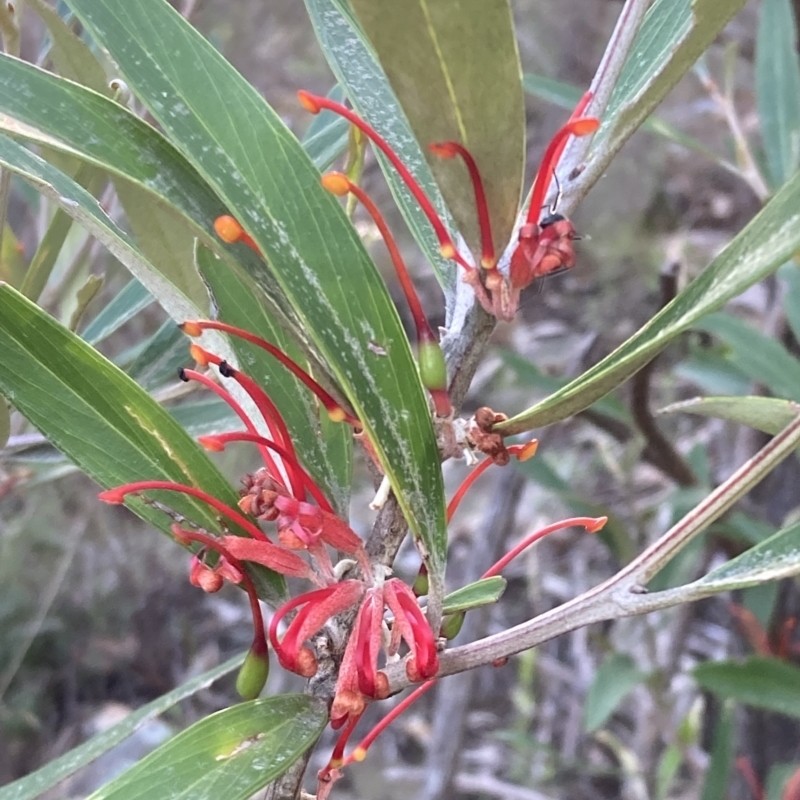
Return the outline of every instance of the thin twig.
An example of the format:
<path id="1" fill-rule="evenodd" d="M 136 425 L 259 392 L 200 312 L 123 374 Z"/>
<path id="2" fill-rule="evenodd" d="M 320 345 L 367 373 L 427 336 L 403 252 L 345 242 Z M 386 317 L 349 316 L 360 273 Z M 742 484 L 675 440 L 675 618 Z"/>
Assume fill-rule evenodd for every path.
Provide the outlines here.
<path id="1" fill-rule="evenodd" d="M 693 538 L 724 513 L 778 464 L 795 450 L 800 442 L 800 415 L 681 520 L 628 565 L 606 581 L 576 598 L 529 621 L 471 644 L 455 648 L 442 654 L 439 676 L 443 677 L 480 666 L 534 647 L 554 637 L 592 623 L 646 613 L 702 598 L 715 593 L 714 588 L 692 585 L 650 594 L 643 588 L 664 565 Z M 409 684 L 404 672 L 394 667 L 388 671 L 392 692 L 398 691 Z"/>
<path id="2" fill-rule="evenodd" d="M 645 438 L 650 459 L 666 474 L 682 486 L 692 486 L 696 484 L 696 479 L 692 471 L 667 437 L 663 434 L 655 420 L 650 407 L 650 383 L 655 363 L 657 359 L 653 359 L 634 375 L 631 385 L 631 410 L 634 420 Z M 661 287 L 660 310 L 669 304 L 677 293 L 677 265 L 673 264 L 660 275 Z"/>
<path id="3" fill-rule="evenodd" d="M 739 117 L 732 98 L 721 91 L 717 83 L 705 69 L 695 71 L 708 95 L 714 102 L 722 113 L 732 137 L 735 147 L 738 165 L 738 174 L 750 187 L 762 203 L 769 197 L 770 191 L 753 155 L 749 144 L 740 124 Z"/>

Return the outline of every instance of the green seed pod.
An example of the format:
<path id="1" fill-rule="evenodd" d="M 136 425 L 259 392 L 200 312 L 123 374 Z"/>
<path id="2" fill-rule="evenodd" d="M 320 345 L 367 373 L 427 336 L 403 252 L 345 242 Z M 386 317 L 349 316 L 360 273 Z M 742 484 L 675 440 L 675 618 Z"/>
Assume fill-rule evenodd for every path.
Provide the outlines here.
<path id="1" fill-rule="evenodd" d="M 257 698 L 263 689 L 269 674 L 269 651 L 262 653 L 257 652 L 251 647 L 237 676 L 236 687 L 238 694 L 245 700 L 252 700 Z"/>
<path id="2" fill-rule="evenodd" d="M 419 371 L 422 383 L 429 390 L 433 391 L 437 390 L 441 391 L 447 389 L 447 373 L 445 360 L 439 344 L 434 341 L 420 341 L 418 353 Z"/>
<path id="3" fill-rule="evenodd" d="M 440 631 L 440 636 L 450 640 L 456 637 L 461 630 L 465 617 L 466 612 L 462 611 L 453 614 L 447 615 L 443 619 Z"/>
<path id="4" fill-rule="evenodd" d="M 414 595 L 418 597 L 427 595 L 429 590 L 428 572 L 424 562 L 420 567 L 418 575 L 415 580 L 412 589 Z"/>

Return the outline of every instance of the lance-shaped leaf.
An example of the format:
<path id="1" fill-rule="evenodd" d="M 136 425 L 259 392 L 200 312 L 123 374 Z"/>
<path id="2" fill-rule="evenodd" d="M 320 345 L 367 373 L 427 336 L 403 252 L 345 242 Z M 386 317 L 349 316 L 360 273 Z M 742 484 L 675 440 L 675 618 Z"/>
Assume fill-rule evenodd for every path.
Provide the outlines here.
<path id="1" fill-rule="evenodd" d="M 451 231 L 455 229 L 422 149 L 416 139 L 372 48 L 344 0 L 306 0 L 306 5 L 319 42 L 332 70 L 346 90 L 354 109 L 385 138 L 417 180 Z M 388 160 L 378 151 L 377 156 L 391 191 L 413 235 L 425 254 L 445 292 L 448 311 L 454 300 L 455 263 L 441 256 L 437 239 L 430 224 L 413 196 Z"/>
<path id="2" fill-rule="evenodd" d="M 800 62 L 797 51 L 797 26 L 790 0 L 764 0 L 761 5 L 756 43 L 755 75 L 759 117 L 765 153 L 773 187 L 780 187 L 800 165 Z"/>
<path id="3" fill-rule="evenodd" d="M 259 258 L 246 247 L 237 248 L 234 259 L 213 234 L 213 221 L 227 210 L 198 173 L 164 136 L 116 102 L 19 60 L 0 54 L 0 130 L 79 158 L 104 169 L 113 177 L 124 178 L 149 193 L 156 208 L 172 207 L 187 221 L 191 233 L 222 254 L 229 263 L 259 262 Z M 206 296 L 191 263 L 174 262 L 166 276 L 182 293 L 198 302 Z M 293 319 L 291 309 L 273 285 L 265 291 L 272 310 L 283 321 Z"/>
<path id="4" fill-rule="evenodd" d="M 691 584 L 692 587 L 715 593 L 743 588 L 800 574 L 800 523 L 796 523 L 775 533 L 767 539 Z"/>
<path id="5" fill-rule="evenodd" d="M 455 613 L 495 603 L 499 600 L 506 588 L 506 580 L 499 576 L 493 576 L 469 584 L 449 594 L 444 598 L 443 613 Z"/>
<path id="6" fill-rule="evenodd" d="M 800 717 L 800 667 L 777 658 L 752 656 L 740 662 L 729 661 L 707 662 L 699 665 L 693 671 L 693 676 L 700 686 L 721 697 L 776 713 Z"/>
<path id="7" fill-rule="evenodd" d="M 582 410 L 620 384 L 648 362 L 676 336 L 710 312 L 718 309 L 728 301 L 775 270 L 800 247 L 800 227 L 797 223 L 797 210 L 800 203 L 800 175 L 796 175 L 770 201 L 752 221 L 700 275 L 646 325 L 616 350 L 581 376 L 543 401 L 496 427 L 505 434 L 517 433 L 563 420 Z"/>
<path id="8" fill-rule="evenodd" d="M 107 338 L 142 310 L 155 302 L 155 297 L 135 278 L 130 280 L 104 308 L 95 317 L 85 328 L 82 333 L 82 337 L 91 344 L 95 345 Z"/>
<path id="9" fill-rule="evenodd" d="M 302 695 L 281 695 L 239 704 L 211 715 L 177 735 L 130 769 L 90 796 L 89 800 L 142 800 L 168 797 L 174 800 L 245 800 L 281 775 L 317 740 L 328 719 L 326 705 L 316 698 Z"/>
<path id="10" fill-rule="evenodd" d="M 428 406 L 402 326 L 383 282 L 337 200 L 321 187 L 317 170 L 283 122 L 220 53 L 163 0 L 143 0 L 134 4 L 121 0 L 70 0 L 69 4 L 93 36 L 115 59 L 128 83 L 179 148 L 255 240 L 270 263 L 247 264 L 248 271 L 265 291 L 276 281 L 343 388 L 371 440 L 413 531 L 424 541 L 434 580 L 441 587 L 446 545 L 443 480 Z"/>
<path id="11" fill-rule="evenodd" d="M 191 245 L 191 228 L 185 223 L 189 206 L 184 205 L 184 215 L 180 219 L 171 206 L 150 200 L 148 207 L 135 210 L 146 198 L 148 190 L 145 184 L 118 180 L 118 187 L 129 201 L 126 206 L 133 219 L 143 224 L 147 219 L 154 223 L 148 232 L 149 251 L 159 259 L 155 265 L 102 210 L 94 197 L 57 169 L 7 137 L 0 135 L 0 161 L 29 181 L 100 240 L 153 295 L 176 323 L 209 315 L 207 291 L 194 266 Z M 190 188 L 199 188 L 200 182 L 196 175 L 166 143 L 150 136 L 130 114 L 114 104 L 75 87 L 78 98 L 89 104 L 99 102 L 99 107 L 117 117 L 123 131 L 127 123 L 135 133 L 134 141 L 148 142 L 160 156 L 159 165 L 164 164 L 168 176 L 170 164 L 174 169 L 175 183 L 166 194 L 177 201 L 181 190 L 180 179 L 185 178 Z M 302 459 L 322 470 L 314 473 L 324 487 L 342 500 L 340 468 L 345 467 L 340 461 L 340 453 L 331 453 L 328 463 L 322 457 L 319 440 L 299 434 L 297 449 Z M 276 401 L 292 431 L 306 431 L 308 424 L 295 398 L 289 394 L 281 393 Z M 205 333 L 204 344 L 233 363 L 239 363 L 225 337 L 213 332 Z M 228 262 L 220 260 L 213 265 L 213 281 L 228 281 L 232 288 L 239 280 Z M 24 73 L 40 80 L 41 88 L 52 86 L 56 92 L 71 87 L 64 82 L 48 81 L 44 72 L 30 70 Z M 284 380 L 285 369 L 272 360 L 257 378 L 272 375 L 272 382 Z M 160 221 L 165 221 L 167 233 L 181 230 L 179 239 L 163 238 L 163 249 L 159 247 Z M 248 302 L 258 306 L 268 301 L 259 290 Z M 172 259 L 167 256 L 177 244 L 182 247 L 183 257 Z M 234 387 L 246 409 L 252 409 L 249 399 L 241 396 Z M 220 208 L 205 188 L 207 200 Z M 97 151 L 102 151 L 96 140 L 92 140 Z M 104 126 L 97 132 L 110 134 Z"/>
<path id="12" fill-rule="evenodd" d="M 87 741 L 25 777 L 6 785 L 0 789 L 0 800 L 32 800 L 78 771 L 130 736 L 146 723 L 156 718 L 181 701 L 210 686 L 213 682 L 237 669 L 243 663 L 245 654 L 240 654 L 188 681 L 180 686 L 132 712 L 117 724 L 97 734 Z"/>
<path id="13" fill-rule="evenodd" d="M 587 692 L 584 711 L 584 731 L 589 732 L 597 730 L 605 724 L 625 697 L 647 678 L 647 674 L 638 668 L 632 658 L 628 654 L 614 653 L 598 669 Z"/>
<path id="14" fill-rule="evenodd" d="M 507 0 L 462 0 L 456 7 L 448 0 L 398 0 L 388 3 L 377 0 L 351 0 L 351 5 L 370 40 L 423 150 L 431 143 L 452 139 L 469 148 L 483 176 L 497 249 L 501 251 L 510 237 L 520 203 L 525 153 L 525 124 L 520 62 L 510 8 Z M 472 188 L 466 168 L 458 161 L 440 162 L 430 153 L 428 159 L 450 210 L 473 252 L 480 253 L 480 240 Z"/>
<path id="15" fill-rule="evenodd" d="M 744 396 L 742 397 L 718 397 L 696 398 L 672 404 L 660 410 L 659 413 L 690 413 L 702 416 L 725 419 L 745 425 L 770 434 L 776 434 L 792 421 L 800 412 L 800 404 L 785 399 L 754 396 Z"/>
<path id="16" fill-rule="evenodd" d="M 234 507 L 238 501 L 238 494 L 176 420 L 125 374 L 70 331 L 6 284 L 0 284 L 0 391 L 33 424 L 86 473 L 105 489 L 140 480 L 166 480 L 196 487 Z M 167 506 L 210 530 L 219 530 L 216 513 L 206 505 L 175 492 L 152 493 Z M 167 532 L 173 519 L 133 496 L 125 502 L 139 515 Z M 285 591 L 282 577 L 271 572 L 270 597 L 277 600 Z"/>
<path id="17" fill-rule="evenodd" d="M 779 397 L 800 400 L 800 362 L 776 339 L 766 335 L 750 324 L 732 314 L 722 312 L 707 316 L 698 322 L 694 327 L 716 336 L 729 346 L 730 352 L 726 354 L 731 364 L 754 381 L 765 386 L 771 393 Z"/>
<path id="18" fill-rule="evenodd" d="M 583 179 L 590 184 L 599 179 L 615 154 L 651 114 L 667 94 L 705 51 L 725 26 L 745 4 L 746 0 L 657 0 L 649 10 L 635 41 L 602 119 L 600 128 L 592 141 L 587 169 Z"/>

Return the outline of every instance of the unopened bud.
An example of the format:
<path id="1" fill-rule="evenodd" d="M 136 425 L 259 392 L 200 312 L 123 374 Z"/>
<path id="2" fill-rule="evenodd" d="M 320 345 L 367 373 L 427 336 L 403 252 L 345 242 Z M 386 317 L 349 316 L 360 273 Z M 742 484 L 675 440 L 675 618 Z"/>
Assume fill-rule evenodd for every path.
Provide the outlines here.
<path id="1" fill-rule="evenodd" d="M 349 193 L 350 189 L 350 181 L 346 176 L 339 172 L 331 172 L 322 176 L 321 182 L 324 188 L 331 193 L 337 196 L 343 196 Z"/>
<path id="2" fill-rule="evenodd" d="M 416 597 L 425 596 L 429 593 L 429 584 L 427 568 L 424 563 L 421 565 L 417 576 L 412 587 L 412 591 Z"/>
<path id="3" fill-rule="evenodd" d="M 420 341 L 418 357 L 420 378 L 423 384 L 428 390 L 447 390 L 447 372 L 445 360 L 441 349 L 438 343 L 434 341 Z"/>
<path id="4" fill-rule="evenodd" d="M 269 674 L 269 656 L 268 651 L 259 652 L 262 648 L 257 649 L 254 645 L 248 653 L 237 677 L 236 686 L 237 691 L 243 700 L 252 700 L 257 698 L 263 689 Z"/>
<path id="5" fill-rule="evenodd" d="M 202 334 L 203 330 L 200 324 L 196 321 L 190 320 L 179 325 L 180 329 L 188 336 L 193 337 L 197 337 Z"/>
<path id="6" fill-rule="evenodd" d="M 242 227 L 235 218 L 229 215 L 224 215 L 217 218 L 214 222 L 214 229 L 220 239 L 224 242 L 230 244 L 236 243 L 241 239 L 244 232 Z"/>
<path id="7" fill-rule="evenodd" d="M 444 616 L 440 630 L 440 636 L 449 640 L 453 639 L 460 633 L 465 617 L 464 611 Z"/>

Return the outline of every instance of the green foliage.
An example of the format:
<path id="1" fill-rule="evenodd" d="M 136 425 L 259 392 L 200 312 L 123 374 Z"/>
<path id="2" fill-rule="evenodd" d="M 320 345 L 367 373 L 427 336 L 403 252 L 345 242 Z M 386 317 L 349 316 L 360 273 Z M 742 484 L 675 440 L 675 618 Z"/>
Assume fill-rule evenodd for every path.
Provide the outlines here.
<path id="1" fill-rule="evenodd" d="M 584 728 L 588 733 L 603 726 L 614 712 L 619 704 L 634 688 L 645 680 L 646 674 L 638 668 L 630 657 L 615 652 L 598 669 L 587 694 L 584 710 Z"/>
<path id="2" fill-rule="evenodd" d="M 334 583 L 382 591 L 407 523 L 427 569 L 429 620 L 450 637 L 476 616 L 464 612 L 500 601 L 508 583 L 499 577 L 475 581 L 444 596 L 448 546 L 442 460 L 477 446 L 503 462 L 501 438 L 568 419 L 581 412 L 628 444 L 627 459 L 654 458 L 643 409 L 612 393 L 690 329 L 714 336 L 715 347 L 694 349 L 672 374 L 690 378 L 716 395 L 665 408 L 730 420 L 773 434 L 784 451 L 765 467 L 756 459 L 747 478 L 751 485 L 797 446 L 800 368 L 791 348 L 720 308 L 778 268 L 785 286 L 783 311 L 796 339 L 800 330 L 800 277 L 791 260 L 800 249 L 796 212 L 800 199 L 800 79 L 796 26 L 788 0 L 764 0 L 760 10 L 755 77 L 764 156 L 775 193 L 746 227 L 665 307 L 605 358 L 572 379 L 557 377 L 505 349 L 499 356 L 530 407 L 490 430 L 473 420 L 433 420 L 425 388 L 447 389 L 448 376 L 462 396 L 495 322 L 476 306 L 470 286 L 458 286 L 453 262 L 443 258 L 429 220 L 383 154 L 377 157 L 402 214 L 445 293 L 448 331 L 442 345 L 420 342 L 419 370 L 385 280 L 367 252 L 345 208 L 321 186 L 320 174 L 348 148 L 350 125 L 327 110 L 313 120 L 302 143 L 261 95 L 165 0 L 66 0 L 85 32 L 78 37 L 60 7 L 28 0 L 49 31 L 48 71 L 5 54 L 0 57 L 0 164 L 43 198 L 41 236 L 26 270 L 11 257 L 12 231 L 0 252 L 0 392 L 67 458 L 105 488 L 145 479 L 197 486 L 232 507 L 241 497 L 192 437 L 228 431 L 239 422 L 221 399 L 175 401 L 175 369 L 186 364 L 185 337 L 173 323 L 210 316 L 259 334 L 309 372 L 352 418 L 334 422 L 299 379 L 262 349 L 235 337 L 206 332 L 202 344 L 255 380 L 285 420 L 308 480 L 282 455 L 287 483 L 309 481 L 334 507 L 331 517 L 303 506 L 296 520 L 312 518 L 365 575 L 314 559 L 322 589 L 294 619 L 322 618 Z M 454 237 L 460 232 L 474 256 L 480 252 L 479 220 L 469 173 L 460 159 L 440 160 L 427 150 L 433 141 L 454 140 L 470 148 L 482 173 L 497 253 L 514 252 L 526 151 L 522 74 L 508 0 L 468 0 L 454 19 L 450 3 L 305 0 L 320 45 L 337 81 L 329 97 L 348 102 L 394 147 Z M 712 495 L 709 458 L 701 458 L 660 505 L 676 525 L 637 559 L 642 533 L 626 518 L 612 518 L 603 535 L 614 557 L 631 566 L 563 608 L 544 613 L 535 641 L 537 618 L 478 643 L 433 656 L 445 674 L 504 659 L 578 626 L 735 590 L 756 588 L 800 572 L 800 525 L 790 520 L 779 532 L 742 514 L 720 521 L 713 532 L 753 547 L 697 578 L 704 530 L 717 518 L 703 506 L 713 496 L 720 514 L 745 492 L 734 487 Z M 246 702 L 206 717 L 96 792 L 91 798 L 248 798 L 284 772 L 315 744 L 330 715 L 325 702 L 313 696 L 284 695 Z M 756 187 L 764 180 L 737 129 L 735 165 L 651 113 L 717 37 L 744 0 L 656 0 L 637 33 L 598 76 L 594 101 L 603 125 L 579 159 L 559 163 L 569 203 L 587 192 L 634 130 L 646 128 L 711 159 Z M 693 672 L 697 684 L 727 701 L 717 726 L 702 800 L 726 797 L 734 743 L 733 702 L 800 717 L 800 669 L 776 657 L 700 664 Z M 0 800 L 32 799 L 107 750 L 143 723 L 242 663 L 240 656 L 133 713 L 130 718 L 30 776 L 0 789 Z M 612 731 L 621 702 L 637 685 L 657 693 L 659 674 L 623 652 L 611 652 L 592 678 L 584 705 L 584 731 L 612 744 L 622 769 L 635 776 L 638 769 Z M 354 546 L 346 521 L 357 453 L 350 422 L 356 422 L 368 455 L 386 477 L 374 505 L 383 506 L 365 552 Z M 131 509 L 166 532 L 177 520 L 197 536 L 244 532 L 199 501 L 166 491 L 152 494 L 159 506 L 131 496 Z M 607 516 L 608 508 L 582 496 L 562 454 L 525 463 L 520 470 L 577 513 Z M 699 712 L 694 706 L 665 742 L 650 779 L 652 797 L 668 797 L 690 748 L 699 746 Z M 83 268 L 91 235 L 133 276 L 95 312 L 101 279 Z M 259 630 L 236 686 L 247 699 L 259 695 L 270 671 Z M 385 620 L 417 656 L 425 624 L 398 600 Z M 525 89 L 569 109 L 584 91 L 541 76 L 527 75 Z M 287 596 L 283 576 L 248 563 L 260 596 L 276 605 Z M 362 588 L 356 606 L 337 608 L 331 625 L 348 647 L 368 637 L 347 627 L 364 609 Z M 224 244 L 213 229 L 221 214 L 233 215 L 253 242 Z M 381 665 L 393 694 L 411 682 L 394 649 Z M 164 312 L 132 346 L 122 327 L 152 313 L 156 302 Z M 0 447 L 25 424 L 0 402 Z M 745 596 L 764 625 L 775 608 L 775 592 Z M 210 549 L 194 566 L 236 571 L 235 561 Z M 535 715 L 533 656 L 528 662 L 525 729 Z M 659 549 L 678 556 L 644 591 L 628 577 L 652 576 L 665 565 Z M 77 268 L 62 284 L 59 272 L 75 238 Z M 59 320 L 43 310 L 59 287 L 65 296 Z M 368 696 L 361 649 L 356 660 L 358 698 Z M 11 464 L 42 454 L 24 446 L 7 457 Z M 282 497 L 310 503 L 307 483 Z M 775 397 L 746 396 L 752 382 Z M 248 416 L 255 401 L 234 389 Z M 613 463 L 612 475 L 623 482 L 627 465 Z M 0 222 L 6 217 L 6 191 L 0 184 Z M 126 84 L 105 82 L 108 65 Z M 562 259 L 570 240 L 553 243 Z M 546 397 L 530 406 L 532 390 Z"/>
<path id="3" fill-rule="evenodd" d="M 693 676 L 700 686 L 725 699 L 729 699 L 758 708 L 795 717 L 800 717 L 800 668 L 779 658 L 752 656 L 742 662 L 730 661 L 710 662 L 698 665 L 693 672 Z"/>
<path id="4" fill-rule="evenodd" d="M 135 766 L 90 796 L 92 800 L 126 800 L 167 795 L 184 798 L 218 798 L 221 792 L 233 800 L 243 800 L 284 772 L 315 742 L 328 719 L 323 701 L 307 696 L 286 694 L 281 696 L 245 702 L 213 714 L 180 733 Z"/>

